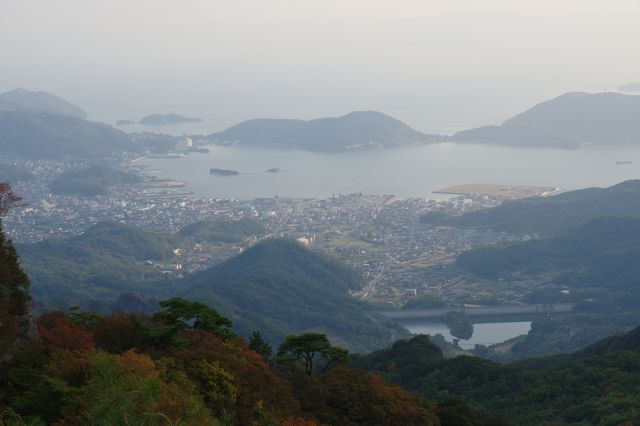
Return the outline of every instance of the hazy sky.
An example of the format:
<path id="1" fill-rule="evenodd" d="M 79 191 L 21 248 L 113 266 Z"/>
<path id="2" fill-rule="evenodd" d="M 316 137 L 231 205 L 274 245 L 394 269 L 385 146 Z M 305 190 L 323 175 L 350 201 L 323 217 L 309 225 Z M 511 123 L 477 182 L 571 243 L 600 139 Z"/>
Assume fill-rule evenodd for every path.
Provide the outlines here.
<path id="1" fill-rule="evenodd" d="M 498 122 L 532 104 L 567 91 L 615 89 L 619 84 L 640 80 L 640 0 L 534 0 L 434 0 L 317 0 L 0 0 L 0 87 L 2 91 L 18 87 L 53 92 L 83 107 L 96 119 L 138 118 L 150 112 L 175 112 L 203 116 L 220 128 L 254 116 L 307 118 L 338 115 L 354 110 L 373 109 L 389 113 L 423 131 L 438 131 Z"/>

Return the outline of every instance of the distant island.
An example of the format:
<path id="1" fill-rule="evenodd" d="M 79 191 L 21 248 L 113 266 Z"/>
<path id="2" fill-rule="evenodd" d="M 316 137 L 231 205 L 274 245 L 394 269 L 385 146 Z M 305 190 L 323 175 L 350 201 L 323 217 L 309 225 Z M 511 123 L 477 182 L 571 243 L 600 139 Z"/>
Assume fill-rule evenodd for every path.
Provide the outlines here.
<path id="1" fill-rule="evenodd" d="M 589 145 L 632 145 L 640 143 L 640 96 L 636 96 L 610 92 L 590 94 L 590 93 L 575 92 L 565 94 L 534 106 L 528 110 L 507 120 L 500 126 L 487 126 L 456 133 L 451 139 L 456 142 L 467 143 L 476 143 L 517 146 L 565 148 L 574 149 Z"/>
<path id="2" fill-rule="evenodd" d="M 146 116 L 140 120 L 139 124 L 150 125 L 162 125 L 177 124 L 199 122 L 204 121 L 200 118 L 192 118 L 183 116 L 173 113 L 167 114 L 153 114 Z"/>
<path id="3" fill-rule="evenodd" d="M 117 120 L 115 124 L 118 126 L 130 125 L 135 124 L 135 121 L 123 119 L 121 120 Z"/>
<path id="4" fill-rule="evenodd" d="M 271 168 L 264 171 L 266 173 L 280 173 L 281 169 L 277 168 Z"/>
<path id="5" fill-rule="evenodd" d="M 225 176 L 235 176 L 240 174 L 241 173 L 235 170 L 224 169 L 214 168 L 210 168 L 208 172 L 212 175 Z"/>
<path id="6" fill-rule="evenodd" d="M 224 145 L 254 146 L 299 149 L 322 152 L 333 152 L 396 147 L 419 144 L 444 140 L 446 137 L 421 133 L 402 122 L 385 114 L 374 111 L 356 111 L 340 117 L 321 118 L 307 121 L 291 119 L 257 119 L 245 121 L 225 130 L 208 136 L 213 143 Z"/>
<path id="7" fill-rule="evenodd" d="M 640 92 L 640 82 L 633 82 L 625 84 L 619 87 L 618 90 L 622 92 Z"/>

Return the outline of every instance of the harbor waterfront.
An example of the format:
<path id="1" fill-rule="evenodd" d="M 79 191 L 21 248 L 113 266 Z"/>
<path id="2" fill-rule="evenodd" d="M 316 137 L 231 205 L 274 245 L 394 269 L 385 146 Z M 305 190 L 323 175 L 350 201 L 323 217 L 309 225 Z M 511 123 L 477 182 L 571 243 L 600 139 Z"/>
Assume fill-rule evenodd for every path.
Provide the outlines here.
<path id="1" fill-rule="evenodd" d="M 146 166 L 149 174 L 159 178 L 174 179 L 186 182 L 186 188 L 198 197 L 233 198 L 247 200 L 265 197 L 319 198 L 341 193 L 360 192 L 367 194 L 392 194 L 399 197 L 422 197 L 448 199 L 452 195 L 432 193 L 439 189 L 466 184 L 473 184 L 542 187 L 545 194 L 550 189 L 569 190 L 597 186 L 603 187 L 640 176 L 640 169 L 637 162 L 621 166 L 615 163 L 622 158 L 632 160 L 640 157 L 640 147 L 626 146 L 607 147 L 589 146 L 574 150 L 512 147 L 448 143 L 435 143 L 410 147 L 329 154 L 297 150 L 246 148 L 208 145 L 210 153 L 190 153 L 180 158 L 142 158 L 135 164 Z M 240 172 L 234 176 L 216 176 L 209 173 L 212 168 L 234 170 Z M 270 169 L 279 169 L 279 173 L 264 173 Z"/>

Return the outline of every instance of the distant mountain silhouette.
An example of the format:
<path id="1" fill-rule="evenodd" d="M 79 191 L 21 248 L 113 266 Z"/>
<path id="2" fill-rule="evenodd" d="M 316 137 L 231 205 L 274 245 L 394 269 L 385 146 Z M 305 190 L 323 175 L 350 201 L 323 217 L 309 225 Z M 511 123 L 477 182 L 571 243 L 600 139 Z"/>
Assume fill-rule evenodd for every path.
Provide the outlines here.
<path id="1" fill-rule="evenodd" d="M 372 148 L 393 147 L 422 143 L 437 140 L 438 136 L 424 134 L 410 127 L 404 123 L 394 118 L 379 112 L 371 111 L 360 111 L 334 118 L 323 118 L 306 121 L 302 120 L 282 119 L 254 119 L 243 122 L 223 131 L 211 135 L 212 139 L 217 142 L 269 147 L 295 148 L 316 151 L 337 151 Z"/>
<path id="2" fill-rule="evenodd" d="M 640 143 L 640 97 L 607 92 L 594 94 L 582 93 L 568 93 L 539 104 L 524 112 L 506 121 L 500 126 L 488 126 L 459 132 L 451 138 L 455 141 L 460 142 L 483 143 L 516 146 L 529 146 L 575 148 L 588 144 L 613 145 L 636 144 Z"/>
<path id="3" fill-rule="evenodd" d="M 203 120 L 199 118 L 192 118 L 186 117 L 173 113 L 167 114 L 153 114 L 146 116 L 140 120 L 140 124 L 149 125 L 160 125 L 177 124 L 193 122 L 200 122 Z"/>
<path id="4" fill-rule="evenodd" d="M 33 158 L 51 158 L 68 156 L 81 157 L 96 156 L 121 151 L 134 149 L 132 141 L 128 135 L 105 124 L 81 119 L 75 117 L 50 114 L 20 111 L 0 112 L 0 152 L 24 155 Z"/>
<path id="5" fill-rule="evenodd" d="M 0 94 L 0 111 L 22 111 L 53 114 L 69 116 L 83 119 L 87 118 L 87 113 L 80 108 L 52 94 L 43 91 L 35 92 L 20 88 Z"/>

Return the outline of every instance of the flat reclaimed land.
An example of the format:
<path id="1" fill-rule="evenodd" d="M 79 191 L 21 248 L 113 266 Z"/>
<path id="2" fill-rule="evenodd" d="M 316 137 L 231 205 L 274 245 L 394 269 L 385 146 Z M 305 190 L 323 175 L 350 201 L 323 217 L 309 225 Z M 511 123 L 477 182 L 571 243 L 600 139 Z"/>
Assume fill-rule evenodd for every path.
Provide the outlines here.
<path id="1" fill-rule="evenodd" d="M 544 196 L 553 194 L 559 191 L 559 188 L 534 186 L 502 185 L 486 184 L 462 184 L 439 189 L 432 192 L 440 194 L 469 195 L 480 195 L 513 199 L 520 198 L 524 198 L 536 196 Z"/>

